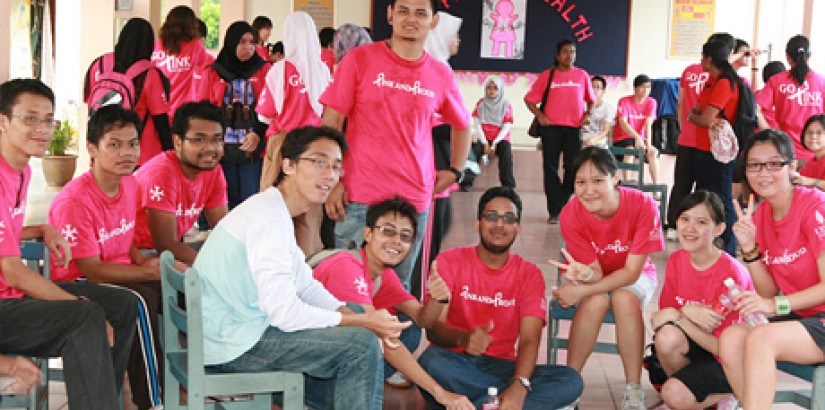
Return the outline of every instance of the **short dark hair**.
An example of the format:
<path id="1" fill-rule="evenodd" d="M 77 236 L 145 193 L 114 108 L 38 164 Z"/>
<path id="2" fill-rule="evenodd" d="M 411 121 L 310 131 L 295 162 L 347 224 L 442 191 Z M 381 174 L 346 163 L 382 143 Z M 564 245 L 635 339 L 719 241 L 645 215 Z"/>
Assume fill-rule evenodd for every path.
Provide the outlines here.
<path id="1" fill-rule="evenodd" d="M 604 148 L 593 146 L 588 146 L 590 147 L 583 148 L 573 160 L 572 170 L 574 177 L 585 163 L 590 162 L 603 174 L 611 176 L 615 176 L 618 169 L 618 165 L 615 156 L 608 150 Z"/>
<path id="2" fill-rule="evenodd" d="M 764 83 L 767 83 L 773 75 L 775 75 L 785 71 L 786 69 L 785 64 L 780 61 L 771 61 L 766 63 L 762 71 L 762 78 Z"/>
<path id="3" fill-rule="evenodd" d="M 54 107 L 55 99 L 54 94 L 51 88 L 38 79 L 30 79 L 13 79 L 0 84 L 0 113 L 10 116 L 13 108 L 17 103 L 18 97 L 22 94 L 26 93 L 46 97 Z"/>
<path id="4" fill-rule="evenodd" d="M 306 126 L 294 129 L 287 134 L 281 147 L 281 159 L 289 159 L 295 163 L 308 148 L 310 144 L 315 141 L 324 138 L 329 139 L 337 143 L 343 154 L 347 149 L 347 144 L 343 133 L 333 128 L 325 126 Z M 277 186 L 283 181 L 286 176 L 282 166 L 273 185 Z"/>
<path id="5" fill-rule="evenodd" d="M 271 47 L 270 53 L 273 54 L 278 53 L 283 54 L 285 53 L 284 49 L 284 45 L 282 41 L 277 41 L 279 42 L 274 43 Z"/>
<path id="6" fill-rule="evenodd" d="M 208 28 L 204 21 L 202 19 L 198 18 L 198 27 L 199 37 L 202 38 L 206 38 L 208 34 Z"/>
<path id="7" fill-rule="evenodd" d="M 320 30 L 319 35 L 319 40 L 322 48 L 328 48 L 333 42 L 336 31 L 333 27 L 325 27 Z"/>
<path id="8" fill-rule="evenodd" d="M 431 8 L 434 15 L 438 10 L 438 6 L 439 2 L 438 0 L 430 0 Z M 397 1 L 398 0 L 391 0 L 391 4 L 390 2 L 391 7 L 394 7 Z"/>
<path id="9" fill-rule="evenodd" d="M 259 31 L 265 28 L 272 28 L 273 26 L 272 20 L 265 16 L 256 16 L 251 25 L 253 32 L 253 40 L 256 44 L 260 42 Z"/>
<path id="10" fill-rule="evenodd" d="M 382 217 L 389 214 L 393 214 L 397 217 L 399 216 L 409 218 L 413 229 L 413 234 L 417 234 L 417 222 L 419 214 L 414 206 L 410 202 L 398 195 L 392 198 L 375 203 L 369 206 L 366 213 L 366 227 L 375 227 L 378 220 Z"/>
<path id="11" fill-rule="evenodd" d="M 603 88 L 606 88 L 607 84 L 607 82 L 605 78 L 603 76 L 599 75 L 594 75 L 593 77 L 592 75 L 591 81 L 597 81 L 601 83 Z"/>
<path id="12" fill-rule="evenodd" d="M 132 124 L 137 131 L 138 138 L 140 138 L 141 132 L 141 121 L 139 116 L 133 111 L 124 109 L 119 105 L 108 105 L 102 107 L 96 111 L 89 117 L 87 129 L 87 141 L 97 146 L 100 140 L 105 134 L 114 129 L 120 129 Z"/>
<path id="13" fill-rule="evenodd" d="M 742 39 L 738 38 L 735 39 L 735 44 L 732 50 L 733 50 L 734 53 L 738 52 L 742 47 L 746 47 L 750 48 L 750 46 L 748 42 Z"/>
<path id="14" fill-rule="evenodd" d="M 651 81 L 650 77 L 644 74 L 639 74 L 634 78 L 633 83 L 634 88 L 642 85 L 647 83 L 651 83 Z"/>
<path id="15" fill-rule="evenodd" d="M 224 118 L 219 108 L 206 100 L 198 102 L 191 102 L 184 104 L 177 109 L 174 116 L 171 127 L 171 132 L 183 138 L 188 131 L 190 124 L 190 119 L 199 119 L 219 123 L 223 131 L 225 127 Z"/>
<path id="16" fill-rule="evenodd" d="M 800 137 L 801 143 L 805 149 L 811 150 L 807 146 L 805 140 L 805 134 L 810 126 L 815 122 L 819 122 L 821 126 L 825 127 L 825 114 L 816 114 L 809 117 L 806 121 L 803 128 Z"/>
<path id="17" fill-rule="evenodd" d="M 571 46 L 575 47 L 575 44 L 572 39 L 567 38 L 561 40 L 557 42 L 555 51 L 554 56 L 553 67 L 558 66 L 558 59 L 557 57 L 564 47 L 568 45 L 573 45 Z"/>
<path id="18" fill-rule="evenodd" d="M 708 209 L 714 224 L 718 225 L 726 222 L 725 212 L 724 207 L 719 197 L 716 193 L 702 189 L 699 189 L 686 197 L 679 205 L 677 209 L 676 216 L 677 220 L 684 212 L 693 208 L 700 204 L 704 204 Z M 716 237 L 712 243 L 719 248 L 724 250 L 724 242 L 721 237 Z"/>
<path id="19" fill-rule="evenodd" d="M 716 41 L 720 41 L 727 45 L 729 49 L 733 50 L 736 45 L 736 41 L 734 37 L 730 34 L 726 32 L 718 32 L 711 34 L 708 38 L 706 42 Z"/>
<path id="20" fill-rule="evenodd" d="M 516 206 L 518 219 L 521 220 L 523 205 L 520 197 L 515 190 L 509 187 L 501 186 L 496 186 L 488 189 L 484 192 L 479 200 L 477 218 L 480 220 L 487 204 L 496 198 L 502 197 L 508 199 Z"/>

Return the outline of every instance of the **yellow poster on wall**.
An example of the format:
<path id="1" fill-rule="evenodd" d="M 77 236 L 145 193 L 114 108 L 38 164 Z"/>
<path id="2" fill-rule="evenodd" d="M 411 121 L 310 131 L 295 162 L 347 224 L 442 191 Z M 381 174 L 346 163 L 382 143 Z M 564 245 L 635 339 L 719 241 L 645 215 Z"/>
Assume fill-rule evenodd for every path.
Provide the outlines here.
<path id="1" fill-rule="evenodd" d="M 325 27 L 334 27 L 334 6 L 335 0 L 293 0 L 293 11 L 303 11 L 309 14 L 313 19 L 316 25 L 316 28 L 319 30 Z"/>
<path id="2" fill-rule="evenodd" d="M 701 48 L 714 29 L 715 10 L 716 0 L 671 0 L 671 8 L 669 29 L 668 58 L 682 58 L 697 59 L 701 57 Z"/>
<path id="3" fill-rule="evenodd" d="M 10 78 L 30 78 L 33 74 L 33 64 L 30 35 L 30 0 L 15 0 L 10 3 L 11 16 L 9 16 L 10 28 L 10 63 L 9 72 Z"/>

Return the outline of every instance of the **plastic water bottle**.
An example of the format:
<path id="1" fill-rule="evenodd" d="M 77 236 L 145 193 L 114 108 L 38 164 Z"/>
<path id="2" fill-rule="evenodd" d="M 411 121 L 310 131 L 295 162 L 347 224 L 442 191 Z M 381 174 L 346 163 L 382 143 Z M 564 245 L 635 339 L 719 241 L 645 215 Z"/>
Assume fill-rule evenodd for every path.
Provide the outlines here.
<path id="1" fill-rule="evenodd" d="M 482 406 L 482 410 L 498 410 L 500 407 L 500 402 L 498 396 L 498 389 L 495 387 L 488 387 L 487 396 Z"/>
<path id="2" fill-rule="evenodd" d="M 763 313 L 752 313 L 744 316 L 747 323 L 748 327 L 752 328 L 760 325 L 769 323 L 766 317 Z M 734 301 L 740 296 L 742 292 L 741 288 L 737 285 L 733 279 L 729 277 L 730 278 L 725 279 L 724 284 L 728 289 L 728 295 L 729 301 Z"/>

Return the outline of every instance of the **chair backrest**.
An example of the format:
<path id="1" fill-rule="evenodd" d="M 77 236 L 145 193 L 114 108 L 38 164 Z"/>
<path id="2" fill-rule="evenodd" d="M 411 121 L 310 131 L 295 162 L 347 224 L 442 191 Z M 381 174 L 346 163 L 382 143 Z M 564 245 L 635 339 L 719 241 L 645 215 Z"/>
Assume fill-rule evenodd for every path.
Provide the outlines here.
<path id="1" fill-rule="evenodd" d="M 29 268 L 38 272 L 46 278 L 50 280 L 50 254 L 44 243 L 40 241 L 24 241 L 20 243 L 21 258 Z"/>
<path id="2" fill-rule="evenodd" d="M 645 157 L 643 149 L 617 147 L 610 144 L 609 151 L 615 155 L 619 155 L 630 156 L 634 158 L 633 162 L 618 161 L 618 169 L 637 173 L 638 177 L 637 176 L 638 188 L 645 184 L 644 181 L 645 169 L 644 171 Z"/>
<path id="3" fill-rule="evenodd" d="M 173 354 L 185 353 L 186 357 L 188 377 L 191 382 L 204 380 L 203 331 L 201 296 L 201 284 L 199 275 L 195 269 L 190 267 L 184 272 L 180 272 L 175 266 L 175 260 L 173 254 L 168 250 L 161 253 L 160 260 L 162 289 L 163 327 L 163 341 L 164 351 L 168 357 Z M 181 297 L 185 300 L 183 309 L 179 302 Z"/>

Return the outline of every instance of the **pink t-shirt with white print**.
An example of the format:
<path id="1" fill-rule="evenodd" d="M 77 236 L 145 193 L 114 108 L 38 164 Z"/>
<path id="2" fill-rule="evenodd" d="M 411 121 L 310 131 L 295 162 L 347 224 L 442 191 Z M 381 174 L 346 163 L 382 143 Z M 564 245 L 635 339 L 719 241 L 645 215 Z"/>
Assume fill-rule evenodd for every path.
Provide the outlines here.
<path id="1" fill-rule="evenodd" d="M 723 282 L 730 276 L 742 289 L 749 290 L 754 289 L 749 272 L 739 261 L 724 252 L 716 262 L 705 270 L 698 270 L 692 265 L 690 253 L 681 248 L 669 256 L 665 270 L 666 274 L 659 301 L 659 309 L 672 308 L 680 309 L 688 304 L 699 304 L 711 306 L 719 299 L 720 295 L 728 293 L 727 288 Z M 727 314 L 720 325 L 712 332 L 715 337 L 719 338 L 723 330 L 733 324 L 739 323 L 743 320 L 737 312 Z"/>
<path id="2" fill-rule="evenodd" d="M 786 296 L 806 289 L 820 282 L 820 274 L 817 264 L 817 259 L 825 249 L 825 194 L 819 190 L 796 186 L 793 192 L 793 199 L 786 216 L 775 222 L 771 205 L 765 201 L 759 204 L 753 216 L 753 220 L 756 226 L 756 241 L 762 253 L 762 260 L 777 286 Z M 794 309 L 794 312 L 805 318 L 825 311 L 825 304 L 805 309 Z"/>
<path id="3" fill-rule="evenodd" d="M 634 130 L 643 138 L 647 138 L 645 124 L 648 118 L 655 120 L 657 107 L 657 101 L 650 97 L 646 97 L 641 104 L 637 104 L 633 95 L 623 97 L 619 100 L 617 110 L 617 118 L 624 118 L 633 130 Z M 619 124 L 617 119 L 614 129 L 613 140 L 615 142 L 634 138 L 630 134 L 625 132 Z"/>
<path id="4" fill-rule="evenodd" d="M 521 318 L 531 316 L 545 321 L 547 317 L 544 280 L 541 272 L 537 266 L 518 255 L 511 253 L 505 265 L 498 269 L 493 269 L 485 265 L 478 257 L 475 246 L 450 249 L 442 252 L 437 258 L 438 272 L 451 291 L 450 303 L 445 322 L 448 326 L 465 331 L 471 331 L 477 328 L 487 328 L 492 321 L 493 329 L 489 332 L 492 342 L 483 354 L 488 356 L 515 361 L 516 355 L 515 347 L 519 336 Z M 464 347 L 447 348 L 460 354 L 465 352 Z M 428 294 L 425 301 L 432 297 Z"/>
<path id="5" fill-rule="evenodd" d="M 23 228 L 28 185 L 31 178 L 31 168 L 27 163 L 21 171 L 19 171 L 11 167 L 1 155 L 0 158 L 0 257 L 17 257 L 21 255 L 19 247 Z M 15 288 L 9 287 L 0 267 L 0 299 L 22 298 L 24 293 Z"/>
<path id="6" fill-rule="evenodd" d="M 195 224 L 202 210 L 228 205 L 226 180 L 220 165 L 209 171 L 201 171 L 194 180 L 188 179 L 183 172 L 175 151 L 170 149 L 154 157 L 135 173 L 138 182 L 139 198 L 135 243 L 138 248 L 155 248 L 148 225 L 146 208 L 175 214 L 178 240 Z"/>
<path id="7" fill-rule="evenodd" d="M 319 264 L 313 271 L 313 277 L 321 283 L 338 300 L 353 303 L 370 305 L 377 309 L 388 309 L 391 313 L 395 312 L 394 307 L 411 300 L 416 300 L 410 293 L 406 291 L 392 268 L 386 269 L 381 275 L 381 280 L 378 292 L 374 290 L 375 282 L 372 278 L 365 263 L 366 255 L 364 249 L 359 249 L 361 261 L 348 252 L 340 252 L 328 258 Z"/>
<path id="8" fill-rule="evenodd" d="M 196 76 L 202 73 L 206 65 L 212 63 L 214 59 L 197 39 L 181 42 L 179 54 L 170 54 L 163 47 L 162 41 L 158 39 L 155 43 L 154 51 L 151 58 L 156 67 L 162 71 L 169 80 L 171 86 L 169 104 L 169 116 L 171 121 L 177 108 L 185 103 L 195 101 L 197 96 Z"/>
<path id="9" fill-rule="evenodd" d="M 589 75 L 584 69 L 573 67 L 567 71 L 556 70 L 552 82 L 544 109 L 544 113 L 550 121 L 551 125 L 579 128 L 586 108 L 586 103 L 592 103 L 596 101 Z M 534 104 L 540 105 L 547 86 L 551 70 L 546 70 L 538 78 L 523 99 Z"/>
<path id="10" fill-rule="evenodd" d="M 113 197 L 106 195 L 96 183 L 93 175 L 88 171 L 68 183 L 52 201 L 48 215 L 48 223 L 56 228 L 70 244 L 73 258 L 67 269 L 52 262 L 51 269 L 51 279 L 55 281 L 73 281 L 84 276 L 74 260 L 97 256 L 104 262 L 128 265 L 132 263 L 129 251 L 133 242 L 138 198 L 137 182 L 134 176 L 124 176 L 121 181 L 118 194 Z"/>
<path id="11" fill-rule="evenodd" d="M 421 212 L 429 208 L 432 198 L 435 179 L 434 156 L 432 141 L 433 113 L 439 113 L 444 121 L 457 129 L 467 129 L 470 118 L 451 69 L 425 52 L 421 58 L 413 61 L 405 60 L 393 52 L 384 41 L 358 47 L 349 52 L 337 68 L 333 81 L 319 99 L 324 105 L 348 117 L 346 135 L 349 149 L 344 156 L 344 169 L 347 173 L 341 180 L 352 202 L 373 203 L 398 194 L 406 198 Z"/>
<path id="12" fill-rule="evenodd" d="M 815 72 L 811 71 L 806 75 L 804 83 L 800 87 L 791 75 L 790 70 L 773 76 L 757 96 L 756 101 L 762 109 L 769 109 L 775 107 L 776 122 L 781 130 L 790 136 L 793 143 L 796 159 L 808 160 L 814 155 L 802 146 L 800 138 L 802 130 L 806 121 L 810 116 L 825 112 L 825 77 Z"/>
<path id="13" fill-rule="evenodd" d="M 491 142 L 495 140 L 501 130 L 501 126 L 496 124 L 482 123 L 481 126 L 486 139 Z M 503 118 L 502 119 L 501 124 L 514 124 L 513 106 L 509 102 Z M 477 103 L 472 113 L 472 118 L 479 118 L 478 110 L 485 98 L 481 98 Z M 508 132 L 501 140 L 510 141 L 510 133 Z"/>
<path id="14" fill-rule="evenodd" d="M 696 148 L 696 126 L 687 120 L 687 116 L 692 109 L 697 105 L 699 95 L 710 75 L 702 67 L 699 63 L 687 66 L 684 70 L 680 79 L 680 88 L 683 93 L 683 108 L 681 122 L 682 126 L 678 140 L 678 145 L 691 148 Z"/>
<path id="15" fill-rule="evenodd" d="M 562 210 L 559 219 L 561 232 L 567 250 L 576 261 L 589 265 L 597 260 L 605 275 L 609 275 L 625 266 L 628 255 L 645 255 L 658 252 L 665 249 L 658 207 L 650 195 L 632 188 L 617 187 L 620 194 L 620 204 L 615 214 L 606 220 L 600 219 L 585 209 L 577 197 L 573 197 Z M 642 273 L 652 280 L 654 284 L 658 282 L 655 266 L 648 256 Z"/>
<path id="16" fill-rule="evenodd" d="M 281 113 L 276 110 L 275 103 L 269 86 L 264 86 L 259 98 L 256 111 L 259 115 L 272 120 L 266 132 L 267 137 L 276 134 L 281 131 L 288 131 L 308 125 L 321 126 L 321 118 L 312 108 L 300 74 L 291 62 L 285 60 L 284 71 L 284 99 Z"/>
<path id="17" fill-rule="evenodd" d="M 825 179 L 825 155 L 821 158 L 817 159 L 815 157 L 808 160 L 799 170 L 799 174 L 810 178 L 819 179 Z"/>

